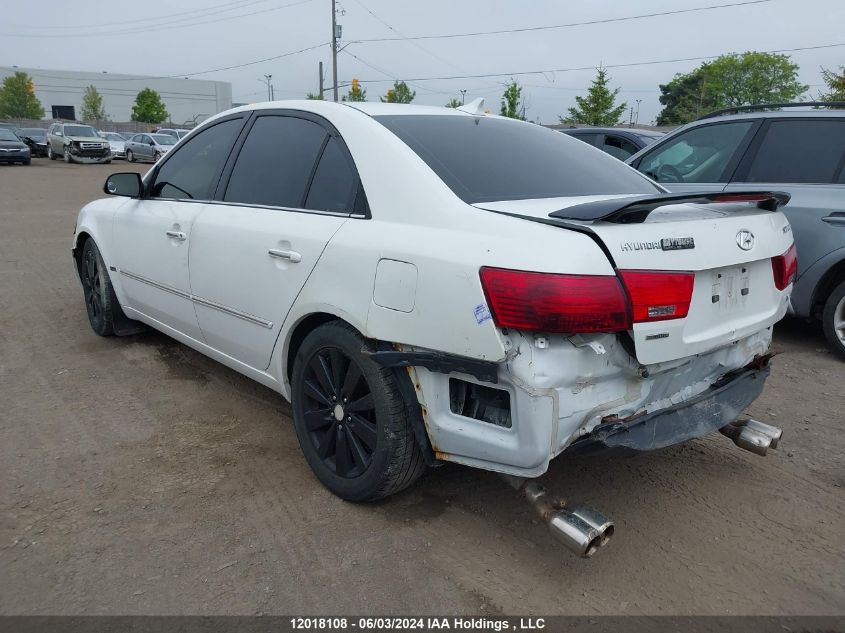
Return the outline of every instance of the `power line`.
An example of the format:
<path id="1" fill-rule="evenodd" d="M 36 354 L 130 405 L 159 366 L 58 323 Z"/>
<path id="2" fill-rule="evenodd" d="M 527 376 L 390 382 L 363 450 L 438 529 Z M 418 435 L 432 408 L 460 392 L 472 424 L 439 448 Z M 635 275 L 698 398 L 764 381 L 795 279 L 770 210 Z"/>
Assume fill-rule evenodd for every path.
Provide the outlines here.
<path id="1" fill-rule="evenodd" d="M 621 22 L 631 20 L 643 19 L 662 16 L 681 14 L 772 2 L 774 0 L 746 0 L 740 2 L 718 5 L 713 5 L 630 16 L 592 20 L 588 21 L 562 24 L 496 30 L 459 33 L 426 35 L 403 37 L 394 37 L 374 38 L 358 40 L 363 43 L 414 40 L 446 39 L 528 32 L 568 28 L 572 27 Z"/>
<path id="2" fill-rule="evenodd" d="M 1 36 L 35 39 L 65 39 L 99 37 L 108 37 L 129 34 L 137 34 L 186 28 L 241 18 L 275 11 L 311 2 L 313 0 L 298 0 L 291 3 L 265 9 L 203 21 L 165 25 L 160 25 L 138 29 L 131 28 L 122 30 L 114 30 L 98 32 L 59 34 L 36 34 L 0 33 Z"/>
<path id="3" fill-rule="evenodd" d="M 406 82 L 413 81 L 439 81 L 474 78 L 490 78 L 494 77 L 548 74 L 590 70 L 594 70 L 597 65 L 588 66 L 514 72 L 485 73 L 481 74 L 444 76 L 438 77 L 413 77 L 405 80 Z M 717 58 L 721 55 L 704 56 L 635 62 L 612 64 L 600 64 L 604 68 L 617 68 L 645 66 L 670 63 L 709 60 Z M 763 51 L 755 51 L 765 53 L 785 53 L 823 49 L 845 46 L 845 42 L 832 44 Z M 360 83 L 380 83 L 388 80 L 376 79 L 360 79 Z"/>
<path id="4" fill-rule="evenodd" d="M 91 24 L 91 23 L 71 25 L 39 25 L 39 29 L 48 30 L 98 28 L 114 26 L 122 26 L 146 22 L 155 22 L 193 14 L 209 15 L 211 10 L 226 7 L 225 11 L 231 11 L 244 8 L 247 6 L 269 2 L 269 0 L 236 0 L 233 2 L 228 2 L 216 5 L 181 12 L 150 17 L 141 17 L 133 19 Z M 27 29 L 32 27 L 27 25 L 13 24 L 6 23 L 7 27 Z"/>
<path id="5" fill-rule="evenodd" d="M 323 42 L 315 45 L 273 56 L 229 66 L 193 72 L 162 76 L 118 77 L 104 77 L 96 73 L 89 73 L 97 77 L 91 81 L 101 82 L 108 81 L 147 81 L 153 79 L 179 79 L 235 69 L 272 61 L 320 48 L 326 46 L 327 42 Z M 67 79 L 67 77 L 56 76 L 41 73 L 36 70 L 30 73 L 34 78 Z"/>

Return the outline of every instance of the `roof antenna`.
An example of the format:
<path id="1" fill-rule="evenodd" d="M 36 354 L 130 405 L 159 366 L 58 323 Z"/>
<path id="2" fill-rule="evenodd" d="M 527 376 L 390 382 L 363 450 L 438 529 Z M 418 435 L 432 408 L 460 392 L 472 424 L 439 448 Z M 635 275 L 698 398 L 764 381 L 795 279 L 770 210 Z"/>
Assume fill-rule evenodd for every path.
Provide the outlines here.
<path id="1" fill-rule="evenodd" d="M 460 106 L 455 109 L 462 111 L 475 116 L 480 116 L 485 114 L 484 109 L 484 105 L 485 101 L 484 98 L 478 98 L 465 105 Z"/>

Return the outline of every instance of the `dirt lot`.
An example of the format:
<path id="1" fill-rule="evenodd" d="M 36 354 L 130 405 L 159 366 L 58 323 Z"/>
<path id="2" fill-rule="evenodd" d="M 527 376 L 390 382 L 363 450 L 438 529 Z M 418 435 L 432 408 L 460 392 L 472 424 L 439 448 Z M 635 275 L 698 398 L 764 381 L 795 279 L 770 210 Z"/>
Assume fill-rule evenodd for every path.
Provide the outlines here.
<path id="1" fill-rule="evenodd" d="M 121 339 L 96 337 L 88 327 L 80 288 L 71 267 L 69 247 L 78 208 L 99 195 L 106 174 L 126 167 L 70 165 L 39 159 L 30 167 L 0 167 L 0 613 L 127 614 L 287 613 L 668 614 L 845 614 L 845 432 L 845 364 L 828 354 L 819 330 L 796 320 L 778 325 L 773 375 L 751 414 L 785 428 L 781 449 L 763 459 L 738 449 L 720 434 L 637 460 L 557 460 L 543 480 L 554 491 L 591 503 L 617 521 L 617 535 L 592 561 L 577 560 L 558 546 L 495 475 L 452 465 L 431 471 L 410 491 L 374 505 L 353 505 L 332 497 L 313 478 L 299 451 L 288 408 L 282 398 L 162 335 L 153 333 Z"/>

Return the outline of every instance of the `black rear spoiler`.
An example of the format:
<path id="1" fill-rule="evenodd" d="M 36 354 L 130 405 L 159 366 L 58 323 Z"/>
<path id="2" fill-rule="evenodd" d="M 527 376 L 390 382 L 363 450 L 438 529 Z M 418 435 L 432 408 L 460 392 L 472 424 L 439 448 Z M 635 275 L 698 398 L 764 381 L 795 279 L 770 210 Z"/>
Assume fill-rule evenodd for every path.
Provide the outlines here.
<path id="1" fill-rule="evenodd" d="M 579 204 L 550 213 L 548 217 L 566 220 L 591 221 L 603 221 L 615 223 L 642 223 L 652 211 L 662 206 L 681 204 L 708 204 L 755 203 L 758 208 L 773 212 L 790 201 L 790 194 L 776 191 L 756 191 L 720 192 L 670 193 L 653 195 L 628 196 L 621 198 L 608 199 Z"/>

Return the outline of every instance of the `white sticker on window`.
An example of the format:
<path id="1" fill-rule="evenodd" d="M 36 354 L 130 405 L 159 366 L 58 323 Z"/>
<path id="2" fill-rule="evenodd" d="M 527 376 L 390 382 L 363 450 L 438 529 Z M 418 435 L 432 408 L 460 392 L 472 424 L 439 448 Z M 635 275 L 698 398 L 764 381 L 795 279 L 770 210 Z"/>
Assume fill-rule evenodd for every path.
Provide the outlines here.
<path id="1" fill-rule="evenodd" d="M 474 313 L 477 324 L 481 324 L 488 320 L 493 319 L 486 305 L 482 304 L 478 304 L 474 309 Z"/>

